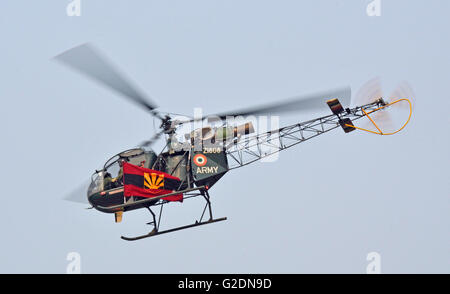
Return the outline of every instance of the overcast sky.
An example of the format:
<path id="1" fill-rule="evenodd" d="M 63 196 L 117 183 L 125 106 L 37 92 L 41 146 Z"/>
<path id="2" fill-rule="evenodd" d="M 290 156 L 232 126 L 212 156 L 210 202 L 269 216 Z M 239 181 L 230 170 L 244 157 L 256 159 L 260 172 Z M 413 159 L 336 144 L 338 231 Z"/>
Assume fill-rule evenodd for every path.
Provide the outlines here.
<path id="1" fill-rule="evenodd" d="M 0 3 L 0 109 L 2 166 L 0 173 L 2 191 L 0 273 L 66 273 L 68 252 L 80 253 L 82 273 L 366 273 L 368 252 L 380 253 L 382 273 L 450 273 L 449 122 L 449 53 L 450 2 L 446 0 L 421 1 L 415 0 L 382 1 L 381 17 L 369 17 L 365 11 L 370 0 L 270 1 L 142 1 L 82 0 L 81 16 L 68 17 L 66 7 L 70 1 L 7 1 Z M 413 119 L 405 130 L 394 136 L 382 137 L 360 132 L 346 134 L 340 129 L 282 152 L 276 162 L 254 164 L 231 172 L 210 190 L 215 217 L 228 216 L 227 221 L 131 243 L 121 240 L 120 235 L 131 236 L 148 232 L 150 216 L 146 211 L 125 212 L 123 222 L 115 225 L 113 215 L 85 209 L 86 205 L 62 201 L 63 197 L 75 189 L 111 156 L 134 145 L 154 134 L 153 121 L 148 114 L 114 93 L 52 61 L 53 56 L 85 42 L 94 43 L 165 111 L 193 115 L 193 107 L 202 107 L 205 113 L 215 113 L 347 85 L 355 91 L 369 79 L 380 75 L 385 93 L 391 92 L 400 81 L 407 80 L 415 91 Z M 201 214 L 203 203 L 200 199 L 171 204 L 165 208 L 165 228 L 190 223 Z M 281 117 L 280 123 L 287 124 L 313 118 L 317 113 Z"/>

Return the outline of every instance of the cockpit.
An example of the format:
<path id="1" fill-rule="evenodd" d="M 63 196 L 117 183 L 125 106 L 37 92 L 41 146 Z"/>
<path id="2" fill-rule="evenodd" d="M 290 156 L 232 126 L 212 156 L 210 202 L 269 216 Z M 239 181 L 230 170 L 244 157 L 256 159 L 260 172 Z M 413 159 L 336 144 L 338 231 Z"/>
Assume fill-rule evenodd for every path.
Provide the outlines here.
<path id="1" fill-rule="evenodd" d="M 156 160 L 156 154 L 151 150 L 145 150 L 141 148 L 136 148 L 134 149 L 126 150 L 110 158 L 104 165 L 103 169 L 96 171 L 91 177 L 91 183 L 88 189 L 87 195 L 89 199 L 92 195 L 123 186 L 122 179 L 123 174 L 122 163 L 125 162 L 151 169 Z"/>

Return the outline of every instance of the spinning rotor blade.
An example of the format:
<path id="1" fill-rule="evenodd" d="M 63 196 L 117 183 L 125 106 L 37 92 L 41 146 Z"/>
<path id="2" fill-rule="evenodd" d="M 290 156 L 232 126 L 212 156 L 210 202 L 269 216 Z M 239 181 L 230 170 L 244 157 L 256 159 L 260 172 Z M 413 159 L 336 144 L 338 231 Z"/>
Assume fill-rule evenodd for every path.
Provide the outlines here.
<path id="1" fill-rule="evenodd" d="M 411 102 L 415 102 L 415 96 L 414 92 L 411 86 L 408 82 L 404 81 L 402 81 L 394 90 L 389 97 L 389 102 L 392 102 L 399 99 L 406 98 L 410 100 Z M 408 108 L 409 108 L 409 104 L 401 102 L 401 103 L 394 104 L 393 107 Z M 412 103 L 413 107 L 415 103 Z"/>
<path id="2" fill-rule="evenodd" d="M 348 86 L 318 93 L 296 97 L 276 103 L 268 104 L 261 106 L 249 108 L 233 111 L 216 114 L 210 116 L 218 117 L 223 120 L 230 116 L 242 116 L 262 114 L 276 114 L 292 112 L 305 111 L 320 109 L 327 109 L 326 100 L 333 98 L 338 98 L 343 105 L 347 107 L 350 103 L 351 95 L 351 88 Z M 196 120 L 201 120 L 206 117 L 201 118 L 196 118 L 181 122 L 182 123 L 192 122 Z"/>
<path id="3" fill-rule="evenodd" d="M 375 77 L 367 82 L 360 88 L 356 94 L 352 99 L 352 105 L 355 106 L 360 106 L 368 104 L 376 101 L 377 99 L 382 98 L 383 95 L 382 90 L 381 81 L 380 77 Z"/>
<path id="4" fill-rule="evenodd" d="M 164 132 L 164 130 L 161 130 L 148 140 L 144 141 L 138 145 L 140 146 L 138 147 L 148 147 L 154 143 Z"/>
<path id="5" fill-rule="evenodd" d="M 242 116 L 256 114 L 266 114 L 283 113 L 299 111 L 313 110 L 322 108 L 323 109 L 327 109 L 326 100 L 333 98 L 339 98 L 341 104 L 348 106 L 351 98 L 351 88 L 348 87 L 341 88 L 332 90 L 303 96 L 296 97 L 277 103 L 270 104 L 262 106 L 217 114 L 218 117 L 224 119 L 228 116 Z"/>
<path id="6" fill-rule="evenodd" d="M 159 114 L 155 111 L 156 106 L 157 105 L 151 102 L 125 79 L 92 45 L 88 44 L 85 44 L 75 47 L 55 57 L 56 60 L 82 73 L 101 84 L 118 92 L 139 105 L 157 117 L 161 118 Z"/>
<path id="7" fill-rule="evenodd" d="M 364 84 L 358 91 L 354 97 L 352 97 L 352 106 L 360 106 L 372 103 L 378 99 L 383 97 L 383 95 L 380 77 L 375 77 Z M 393 124 L 389 114 L 384 111 L 379 111 L 369 115 L 377 124 L 381 129 L 392 128 Z M 360 125 L 364 128 L 374 131 L 378 131 L 370 120 L 366 120 Z"/>
<path id="8" fill-rule="evenodd" d="M 79 203 L 88 204 L 87 195 L 88 188 L 90 184 L 90 181 L 86 181 L 86 182 L 80 185 L 70 193 L 66 195 L 63 199 L 69 201 Z"/>
<path id="9" fill-rule="evenodd" d="M 410 85 L 404 81 L 397 86 L 389 97 L 384 97 L 382 89 L 380 77 L 375 77 L 364 84 L 359 90 L 352 100 L 352 106 L 360 106 L 374 102 L 379 98 L 383 98 L 388 104 L 402 98 L 406 98 L 412 101 L 414 100 L 414 94 Z M 390 112 L 389 114 L 389 109 L 377 111 L 369 116 L 377 123 L 375 124 L 384 132 L 389 132 L 394 130 L 398 125 Z M 401 101 L 388 107 L 390 108 L 400 110 L 409 110 L 409 104 L 405 101 Z M 378 131 L 370 120 L 367 120 L 362 123 L 361 127 L 374 131 Z"/>
<path id="10" fill-rule="evenodd" d="M 352 99 L 352 106 L 360 106 L 374 102 L 379 98 L 383 98 L 388 103 L 402 98 L 406 98 L 414 102 L 414 93 L 409 83 L 405 81 L 402 82 L 394 89 L 389 97 L 384 97 L 382 89 L 380 77 L 375 77 L 367 82 L 360 88 L 356 94 Z M 398 103 L 391 106 L 393 107 L 405 107 L 409 108 L 408 103 Z"/>

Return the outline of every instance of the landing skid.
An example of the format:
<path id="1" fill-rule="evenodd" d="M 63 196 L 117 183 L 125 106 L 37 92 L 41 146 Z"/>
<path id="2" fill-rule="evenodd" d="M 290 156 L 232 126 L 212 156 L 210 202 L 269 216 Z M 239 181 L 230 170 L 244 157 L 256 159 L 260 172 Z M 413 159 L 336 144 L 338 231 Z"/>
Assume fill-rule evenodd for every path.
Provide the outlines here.
<path id="1" fill-rule="evenodd" d="M 227 218 L 225 217 L 214 219 L 212 213 L 210 198 L 209 194 L 207 189 L 201 189 L 200 193 L 206 201 L 206 203 L 199 221 L 195 221 L 195 223 L 166 230 L 159 231 L 159 227 L 162 213 L 162 204 L 161 209 L 159 213 L 159 220 L 157 221 L 155 214 L 150 207 L 147 207 L 152 216 L 153 219 L 154 220 L 146 224 L 153 225 L 153 230 L 147 234 L 134 237 L 129 237 L 121 236 L 121 239 L 128 241 L 133 241 L 155 236 L 163 234 L 177 231 L 194 227 L 226 220 Z M 207 209 L 209 213 L 209 220 L 206 221 L 202 221 L 204 216 Z"/>
<path id="2" fill-rule="evenodd" d="M 143 235 L 135 237 L 129 237 L 121 236 L 122 240 L 133 241 L 138 240 L 163 234 L 181 230 L 194 227 L 203 225 L 217 222 L 226 220 L 227 218 L 228 217 L 223 217 L 221 218 L 215 219 L 211 219 L 207 221 L 201 222 L 197 222 L 193 224 L 188 225 L 170 229 L 162 231 L 159 231 L 155 229 L 153 229 L 150 233 Z"/>

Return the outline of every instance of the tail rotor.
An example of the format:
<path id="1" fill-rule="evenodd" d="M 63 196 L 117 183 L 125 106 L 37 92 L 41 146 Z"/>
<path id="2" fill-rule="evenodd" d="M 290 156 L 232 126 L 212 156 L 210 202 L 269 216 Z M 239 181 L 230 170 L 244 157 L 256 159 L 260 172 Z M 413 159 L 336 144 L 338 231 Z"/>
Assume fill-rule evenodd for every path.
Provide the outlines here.
<path id="1" fill-rule="evenodd" d="M 386 103 L 392 103 L 387 107 L 369 115 L 371 119 L 366 119 L 360 123 L 360 127 L 369 130 L 376 132 L 391 133 L 399 129 L 410 113 L 410 106 L 407 100 L 402 100 L 395 103 L 394 102 L 400 99 L 407 99 L 414 102 L 414 93 L 409 83 L 405 81 L 399 83 L 389 96 L 385 97 L 383 94 L 382 85 L 380 77 L 375 77 L 367 82 L 360 88 L 352 99 L 352 106 L 362 106 L 374 102 L 378 99 L 383 98 Z"/>

